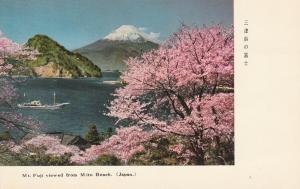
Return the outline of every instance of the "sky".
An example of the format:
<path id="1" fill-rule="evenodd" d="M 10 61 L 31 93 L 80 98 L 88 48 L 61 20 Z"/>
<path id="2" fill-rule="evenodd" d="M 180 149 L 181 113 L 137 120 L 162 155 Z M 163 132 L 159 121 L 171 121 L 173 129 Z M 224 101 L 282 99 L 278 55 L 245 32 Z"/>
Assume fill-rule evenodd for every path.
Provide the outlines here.
<path id="1" fill-rule="evenodd" d="M 72 50 L 81 47 L 98 40 L 104 37 L 122 25 L 133 25 L 147 32 L 159 33 L 159 39 L 162 41 L 179 28 L 182 22 L 188 25 L 196 25 L 200 26 L 204 25 L 221 24 L 229 26 L 233 24 L 233 4 L 232 0 L 0 0 L 0 29 L 6 36 L 19 43 L 25 43 L 28 39 L 36 34 L 45 34 L 57 41 L 68 49 Z"/>

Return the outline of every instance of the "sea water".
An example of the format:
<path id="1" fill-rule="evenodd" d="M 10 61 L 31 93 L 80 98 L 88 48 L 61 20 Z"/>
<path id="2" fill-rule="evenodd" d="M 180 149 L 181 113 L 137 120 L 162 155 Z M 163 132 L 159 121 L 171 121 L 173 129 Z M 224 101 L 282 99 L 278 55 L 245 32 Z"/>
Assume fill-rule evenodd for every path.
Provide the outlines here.
<path id="1" fill-rule="evenodd" d="M 108 111 L 106 107 L 113 98 L 112 94 L 116 88 L 121 87 L 121 84 L 106 82 L 104 81 L 113 81 L 119 79 L 119 73 L 109 72 L 103 73 L 103 77 L 99 79 L 95 78 L 72 79 L 52 78 L 47 79 L 45 78 L 27 78 L 21 82 L 17 82 L 15 85 L 20 96 L 18 103 L 28 102 L 34 100 L 40 100 L 44 104 L 53 104 L 54 99 L 53 96 L 54 90 L 56 95 L 56 103 L 69 102 L 70 104 L 58 110 L 49 110 L 27 109 L 15 108 L 11 110 L 26 116 L 31 116 L 32 118 L 41 122 L 41 130 L 44 132 L 61 132 L 84 136 L 90 124 L 95 124 L 100 132 L 105 131 L 110 127 L 114 128 L 115 119 L 107 116 L 104 114 Z"/>

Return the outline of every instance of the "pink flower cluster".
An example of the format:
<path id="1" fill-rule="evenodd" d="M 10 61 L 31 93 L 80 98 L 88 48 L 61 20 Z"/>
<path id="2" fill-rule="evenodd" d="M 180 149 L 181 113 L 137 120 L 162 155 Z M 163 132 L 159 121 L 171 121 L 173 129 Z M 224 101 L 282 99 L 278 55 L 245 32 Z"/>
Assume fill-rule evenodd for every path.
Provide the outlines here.
<path id="1" fill-rule="evenodd" d="M 57 156 L 61 156 L 66 154 L 70 154 L 72 155 L 80 153 L 80 149 L 78 147 L 71 145 L 65 146 L 67 145 L 62 145 L 60 139 L 57 138 L 52 136 L 43 135 L 39 135 L 29 140 L 25 141 L 20 145 L 15 145 L 11 150 L 17 153 L 21 153 L 25 151 L 25 152 L 32 147 L 36 148 L 43 149 L 45 150 L 45 154 L 53 155 Z"/>
<path id="2" fill-rule="evenodd" d="M 22 60 L 35 59 L 36 55 L 38 55 L 38 52 L 23 45 L 20 45 L 7 38 L 0 31 L 0 105 L 7 105 L 12 106 L 18 96 L 15 89 L 13 85 L 13 81 L 8 77 L 8 75 L 12 68 L 12 65 L 7 62 L 7 59 L 11 58 L 13 59 Z M 9 112 L 0 112 L 0 124 L 10 128 L 13 127 L 17 128 L 19 130 L 30 129 L 37 128 L 37 122 L 35 122 L 30 118 L 26 118 L 18 114 L 13 113 Z"/>
<path id="3" fill-rule="evenodd" d="M 179 158 L 184 159 L 183 164 L 188 164 L 191 158 L 195 156 L 195 154 L 193 153 L 182 144 L 177 144 L 172 146 L 171 147 L 170 145 L 169 150 L 172 152 L 176 153 L 178 157 Z"/>
<path id="4" fill-rule="evenodd" d="M 10 112 L 0 112 L 0 124 L 4 125 L 7 128 L 16 128 L 22 131 L 31 130 L 35 130 L 39 129 L 41 124 L 37 121 L 29 117 L 24 116 L 21 114 Z"/>
<path id="5" fill-rule="evenodd" d="M 100 156 L 106 154 L 114 155 L 125 163 L 136 153 L 144 151 L 143 142 L 147 141 L 157 133 L 143 131 L 141 128 L 133 126 L 134 127 L 120 128 L 116 130 L 116 134 L 111 137 L 103 142 L 99 145 L 94 145 L 92 146 L 84 152 L 71 157 L 71 161 L 78 164 L 84 164 L 91 161 L 96 160 Z"/>
<path id="6" fill-rule="evenodd" d="M 39 54 L 37 50 L 32 49 L 24 45 L 21 45 L 12 41 L 12 40 L 6 37 L 1 33 L 0 34 L 0 59 L 2 59 L 2 62 L 1 60 L 0 65 L 3 64 L 3 59 L 8 58 L 14 58 L 19 60 L 26 59 L 35 59 L 37 54 Z"/>

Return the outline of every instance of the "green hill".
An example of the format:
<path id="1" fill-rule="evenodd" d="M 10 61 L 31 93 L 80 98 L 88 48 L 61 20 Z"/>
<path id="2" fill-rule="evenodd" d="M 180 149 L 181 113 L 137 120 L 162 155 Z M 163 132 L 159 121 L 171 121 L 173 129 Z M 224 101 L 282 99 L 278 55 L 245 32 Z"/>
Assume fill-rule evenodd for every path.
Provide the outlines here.
<path id="1" fill-rule="evenodd" d="M 101 72 L 100 68 L 95 65 L 87 58 L 83 56 L 78 53 L 71 52 L 66 49 L 58 43 L 52 39 L 47 36 L 43 35 L 36 35 L 29 39 L 26 45 L 35 49 L 39 51 L 40 54 L 38 55 L 36 60 L 31 61 L 27 61 L 21 64 L 15 64 L 17 65 L 14 71 L 14 75 L 32 75 L 40 77 L 64 77 L 68 78 L 89 77 L 101 77 Z"/>

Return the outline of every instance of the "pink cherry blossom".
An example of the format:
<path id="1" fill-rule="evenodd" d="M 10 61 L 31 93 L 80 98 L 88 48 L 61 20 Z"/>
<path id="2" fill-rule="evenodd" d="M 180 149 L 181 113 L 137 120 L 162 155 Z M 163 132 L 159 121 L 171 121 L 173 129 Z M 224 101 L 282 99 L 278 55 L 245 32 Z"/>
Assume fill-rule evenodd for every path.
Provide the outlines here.
<path id="1" fill-rule="evenodd" d="M 189 142 L 189 149 L 197 158 L 198 164 L 204 164 L 204 149 L 213 144 L 215 140 L 219 141 L 219 138 L 233 140 L 234 123 L 233 114 L 233 79 L 234 75 L 233 54 L 233 28 L 227 28 L 217 25 L 218 26 L 200 28 L 184 26 L 156 50 L 145 53 L 140 57 L 135 58 L 131 58 L 127 61 L 128 69 L 121 77 L 126 86 L 117 90 L 114 95 L 116 98 L 111 102 L 107 115 L 115 117 L 120 121 L 127 120 L 137 127 L 150 127 L 154 130 L 182 137 Z"/>
<path id="2" fill-rule="evenodd" d="M 42 134 L 44 135 L 39 135 L 22 143 L 19 145 L 15 145 L 11 150 L 17 153 L 24 153 L 25 150 L 25 152 L 32 147 L 38 148 L 45 149 L 45 154 L 47 154 L 57 156 L 61 156 L 66 154 L 70 154 L 72 155 L 80 153 L 80 149 L 76 146 L 72 145 L 65 145 L 61 144 L 61 142 L 59 138 L 51 136 L 49 136 Z"/>
<path id="3" fill-rule="evenodd" d="M 15 59 L 20 60 L 35 59 L 38 52 L 27 47 L 23 45 L 18 44 L 9 39 L 4 36 L 2 32 L 0 32 L 0 106 L 13 106 L 18 96 L 15 89 L 13 85 L 14 80 L 9 77 L 9 73 L 12 69 L 12 65 L 8 63 L 7 59 Z M 29 129 L 35 129 L 38 127 L 38 123 L 34 121 L 30 118 L 24 117 L 22 115 L 11 112 L 0 112 L 0 126 L 4 126 L 10 128 L 15 128 L 22 131 L 25 131 Z"/>
<path id="4" fill-rule="evenodd" d="M 106 154 L 114 155 L 125 163 L 136 153 L 144 151 L 143 143 L 147 141 L 158 134 L 157 132 L 148 132 L 144 131 L 139 127 L 131 126 L 133 127 L 127 127 L 116 129 L 116 134 L 101 143 L 101 144 L 92 146 L 84 152 L 75 155 L 71 157 L 71 161 L 78 164 L 84 164 L 91 161 L 96 160 L 100 156 Z"/>

